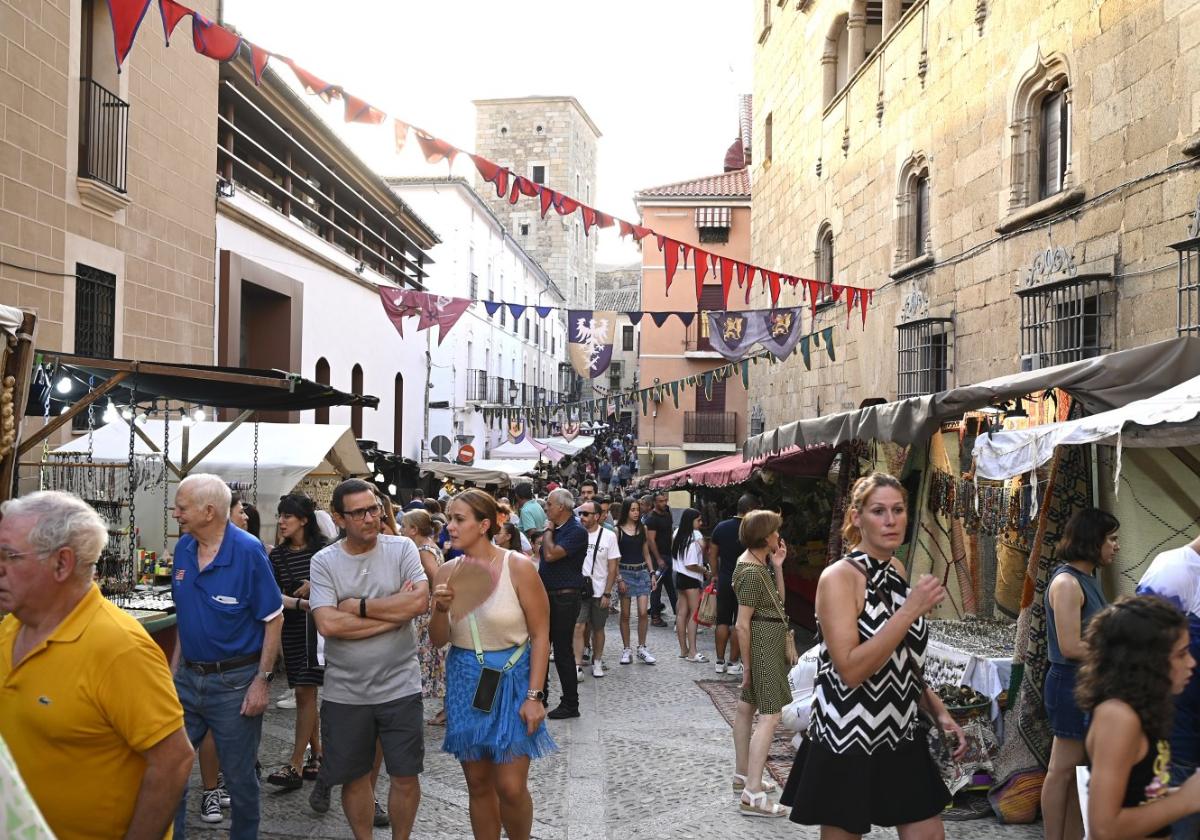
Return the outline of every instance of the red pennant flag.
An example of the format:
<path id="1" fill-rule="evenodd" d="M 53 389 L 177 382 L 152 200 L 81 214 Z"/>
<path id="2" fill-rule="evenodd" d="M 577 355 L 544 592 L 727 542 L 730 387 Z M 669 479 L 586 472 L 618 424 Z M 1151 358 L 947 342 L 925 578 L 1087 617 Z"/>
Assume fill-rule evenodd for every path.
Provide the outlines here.
<path id="1" fill-rule="evenodd" d="M 601 228 L 608 228 L 614 226 L 615 220 L 613 216 L 596 210 L 596 225 Z"/>
<path id="2" fill-rule="evenodd" d="M 665 285 L 665 293 L 669 296 L 669 289 L 678 265 L 680 250 L 678 242 L 659 236 L 663 253 L 666 284 Z"/>
<path id="3" fill-rule="evenodd" d="M 849 290 L 849 287 L 845 287 L 840 285 L 830 283 L 829 286 L 832 299 L 835 303 L 840 300 L 842 292 Z"/>
<path id="4" fill-rule="evenodd" d="M 557 201 L 557 194 L 554 190 L 541 186 L 539 192 L 539 196 L 541 212 L 541 217 L 545 219 L 546 214 L 552 205 L 555 205 Z"/>
<path id="5" fill-rule="evenodd" d="M 772 304 L 772 308 L 777 307 L 781 286 L 779 273 L 761 269 L 763 283 L 769 287 Z"/>
<path id="6" fill-rule="evenodd" d="M 622 238 L 633 235 L 634 230 L 634 226 L 630 223 L 624 220 L 619 220 L 619 236 Z"/>
<path id="7" fill-rule="evenodd" d="M 293 60 L 276 54 L 276 56 L 286 63 L 290 67 L 305 90 L 309 93 L 317 96 L 327 103 L 338 93 L 335 87 L 297 65 Z"/>
<path id="8" fill-rule="evenodd" d="M 812 314 L 815 317 L 817 307 L 821 293 L 823 284 L 819 281 L 814 279 L 803 280 L 809 300 Z"/>
<path id="9" fill-rule="evenodd" d="M 745 303 L 749 303 L 755 272 L 753 267 L 746 263 L 736 262 L 737 274 L 737 280 L 739 288 L 745 287 Z"/>
<path id="10" fill-rule="evenodd" d="M 345 104 L 345 114 L 344 118 L 346 122 L 357 122 L 371 124 L 380 124 L 386 119 L 386 114 L 363 100 L 348 93 L 342 92 Z"/>
<path id="11" fill-rule="evenodd" d="M 406 144 L 410 126 L 406 123 L 397 119 L 394 122 L 395 144 L 396 153 L 399 154 L 401 153 Z"/>
<path id="12" fill-rule="evenodd" d="M 726 257 L 719 257 L 720 271 L 723 299 L 723 307 L 728 307 L 729 292 L 732 284 L 734 265 L 734 261 Z"/>
<path id="13" fill-rule="evenodd" d="M 453 161 L 459 150 L 449 143 L 420 131 L 415 131 L 417 140 L 428 163 L 434 164 L 446 159 L 452 165 Z"/>
<path id="14" fill-rule="evenodd" d="M 487 182 L 495 184 L 497 198 L 503 198 L 508 190 L 508 182 L 510 171 L 489 160 L 478 155 L 470 155 L 483 179 Z"/>
<path id="15" fill-rule="evenodd" d="M 648 235 L 652 233 L 651 229 L 639 225 L 635 225 L 624 220 L 618 220 L 620 227 L 620 236 L 624 237 L 628 235 L 633 237 L 635 241 L 639 242 Z M 661 242 L 659 247 L 661 248 Z"/>
<path id="16" fill-rule="evenodd" d="M 702 295 L 704 280 L 707 274 L 709 266 L 709 253 L 696 247 L 694 259 L 694 270 L 696 287 L 698 310 Z"/>
<path id="17" fill-rule="evenodd" d="M 846 289 L 847 319 L 847 327 L 849 327 L 850 319 L 856 303 L 857 290 L 851 287 Z"/>
<path id="18" fill-rule="evenodd" d="M 116 64 L 119 72 L 133 45 L 139 28 L 149 7 L 150 0 L 109 0 L 108 4 L 113 33 Z"/>
<path id="19" fill-rule="evenodd" d="M 686 244 L 680 243 L 680 247 L 682 258 L 681 266 L 686 270 L 687 269 L 689 256 L 693 247 Z"/>
<path id="20" fill-rule="evenodd" d="M 234 58 L 239 52 L 242 40 L 240 36 L 222 26 L 207 19 L 198 13 L 193 13 L 192 18 L 193 44 L 196 52 L 220 62 L 225 62 Z"/>
<path id="21" fill-rule="evenodd" d="M 861 290 L 859 294 L 861 313 L 862 323 L 864 330 L 867 318 L 867 310 L 869 302 L 873 300 L 873 290 Z"/>
<path id="22" fill-rule="evenodd" d="M 556 193 L 556 202 L 555 204 L 557 212 L 561 215 L 569 215 L 575 212 L 581 206 L 579 202 L 572 198 L 560 193 Z"/>
<path id="23" fill-rule="evenodd" d="M 597 210 L 586 205 L 580 205 L 580 211 L 582 215 L 584 230 L 584 236 L 589 235 L 591 227 L 597 224 Z"/>
<path id="24" fill-rule="evenodd" d="M 163 25 L 166 45 L 169 47 L 170 38 L 179 22 L 185 17 L 193 14 L 193 10 L 182 5 L 172 0 L 160 0 L 160 13 Z"/>
<path id="25" fill-rule="evenodd" d="M 251 60 L 252 70 L 256 86 L 261 85 L 262 75 L 267 65 L 270 54 L 264 49 L 247 41 L 251 52 Z"/>

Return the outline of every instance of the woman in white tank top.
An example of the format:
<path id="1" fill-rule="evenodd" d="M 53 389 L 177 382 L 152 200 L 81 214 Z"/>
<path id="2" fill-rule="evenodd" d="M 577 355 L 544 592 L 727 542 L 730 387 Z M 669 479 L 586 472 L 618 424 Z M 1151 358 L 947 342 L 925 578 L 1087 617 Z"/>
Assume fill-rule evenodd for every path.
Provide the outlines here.
<path id="1" fill-rule="evenodd" d="M 529 761 L 557 750 L 545 726 L 544 686 L 549 661 L 549 608 L 547 595 L 532 561 L 527 556 L 494 546 L 498 511 L 496 501 L 484 491 L 472 488 L 456 496 L 448 506 L 448 531 L 454 548 L 465 555 L 441 566 L 433 582 L 433 610 L 428 631 L 433 645 L 451 644 L 446 659 L 446 693 L 447 729 L 442 748 L 460 760 L 468 787 L 471 821 L 477 838 L 499 838 L 502 824 L 512 840 L 528 840 L 532 828 L 533 804 L 528 788 Z M 479 605 L 455 604 L 454 574 L 468 567 L 485 568 L 495 583 L 489 596 Z M 457 620 L 450 617 L 468 605 L 474 608 Z"/>

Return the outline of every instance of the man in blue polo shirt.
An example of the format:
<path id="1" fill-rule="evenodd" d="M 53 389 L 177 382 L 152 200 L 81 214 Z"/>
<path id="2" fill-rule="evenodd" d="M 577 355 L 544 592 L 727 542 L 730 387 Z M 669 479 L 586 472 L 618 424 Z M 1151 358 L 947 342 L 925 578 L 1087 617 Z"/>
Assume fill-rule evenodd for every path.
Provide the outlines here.
<path id="1" fill-rule="evenodd" d="M 173 513 L 182 535 L 175 549 L 172 585 L 177 617 L 180 661 L 175 673 L 175 686 L 184 711 L 185 729 L 195 747 L 212 731 L 232 805 L 231 840 L 249 840 L 258 836 L 260 818 L 259 787 L 255 766 L 273 667 L 280 648 L 282 598 L 261 542 L 228 521 L 231 493 L 220 477 L 198 473 L 179 482 Z M 186 835 L 186 790 L 175 817 L 175 837 L 181 840 Z"/>
<path id="2" fill-rule="evenodd" d="M 570 491 L 559 487 L 547 496 L 548 526 L 541 541 L 539 573 L 549 597 L 550 613 L 549 635 L 562 694 L 560 705 L 546 715 L 553 719 L 580 717 L 573 643 L 575 624 L 581 610 L 581 591 L 585 581 L 582 569 L 588 543 L 587 533 L 574 514 L 574 499 Z"/>

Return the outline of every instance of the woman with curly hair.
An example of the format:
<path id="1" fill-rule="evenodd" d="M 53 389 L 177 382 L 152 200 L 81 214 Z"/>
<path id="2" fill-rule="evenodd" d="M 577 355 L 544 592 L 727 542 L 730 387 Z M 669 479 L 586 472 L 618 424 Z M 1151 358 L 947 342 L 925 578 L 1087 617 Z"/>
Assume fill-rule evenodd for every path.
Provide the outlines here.
<path id="1" fill-rule="evenodd" d="M 1173 698 L 1184 689 L 1196 664 L 1190 653 L 1186 618 L 1174 606 L 1155 596 L 1129 596 L 1119 600 L 1093 617 L 1085 637 L 1085 656 L 1078 673 L 1076 697 L 1080 709 L 1092 715 L 1085 742 L 1087 762 L 1091 772 L 1087 811 L 1090 838 L 1094 840 L 1124 840 L 1128 838 L 1167 837 L 1172 822 L 1200 811 L 1200 773 L 1192 776 L 1173 792 L 1169 787 L 1170 748 L 1168 742 L 1174 709 Z"/>
<path id="2" fill-rule="evenodd" d="M 1085 723 L 1083 714 L 1075 703 L 1074 693 L 1078 663 L 1084 654 L 1082 635 L 1092 617 L 1107 604 L 1098 576 L 1099 570 L 1112 564 L 1119 550 L 1119 521 L 1107 512 L 1091 507 L 1079 510 L 1068 520 L 1057 548 L 1057 559 L 1064 561 L 1051 575 L 1045 596 L 1045 603 L 1049 668 L 1044 683 L 1044 704 L 1053 737 L 1049 763 L 1040 799 L 1043 814 L 1046 840 L 1081 840 L 1083 831 L 1075 778 L 1075 767 L 1083 762 Z"/>

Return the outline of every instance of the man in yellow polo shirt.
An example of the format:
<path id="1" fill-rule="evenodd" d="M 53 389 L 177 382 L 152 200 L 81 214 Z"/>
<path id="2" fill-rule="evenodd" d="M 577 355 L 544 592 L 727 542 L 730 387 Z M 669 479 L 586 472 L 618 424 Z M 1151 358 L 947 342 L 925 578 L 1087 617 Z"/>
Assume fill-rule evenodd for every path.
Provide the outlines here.
<path id="1" fill-rule="evenodd" d="M 136 621 L 103 598 L 93 580 L 94 566 L 107 541 L 106 525 L 92 509 L 71 493 L 39 492 L 0 504 L 0 613 L 11 613 L 0 624 L 0 731 L 35 802 L 58 838 L 117 838 L 153 840 L 170 836 L 172 819 L 193 761 L 193 750 L 183 729 L 183 715 L 163 653 Z"/>

